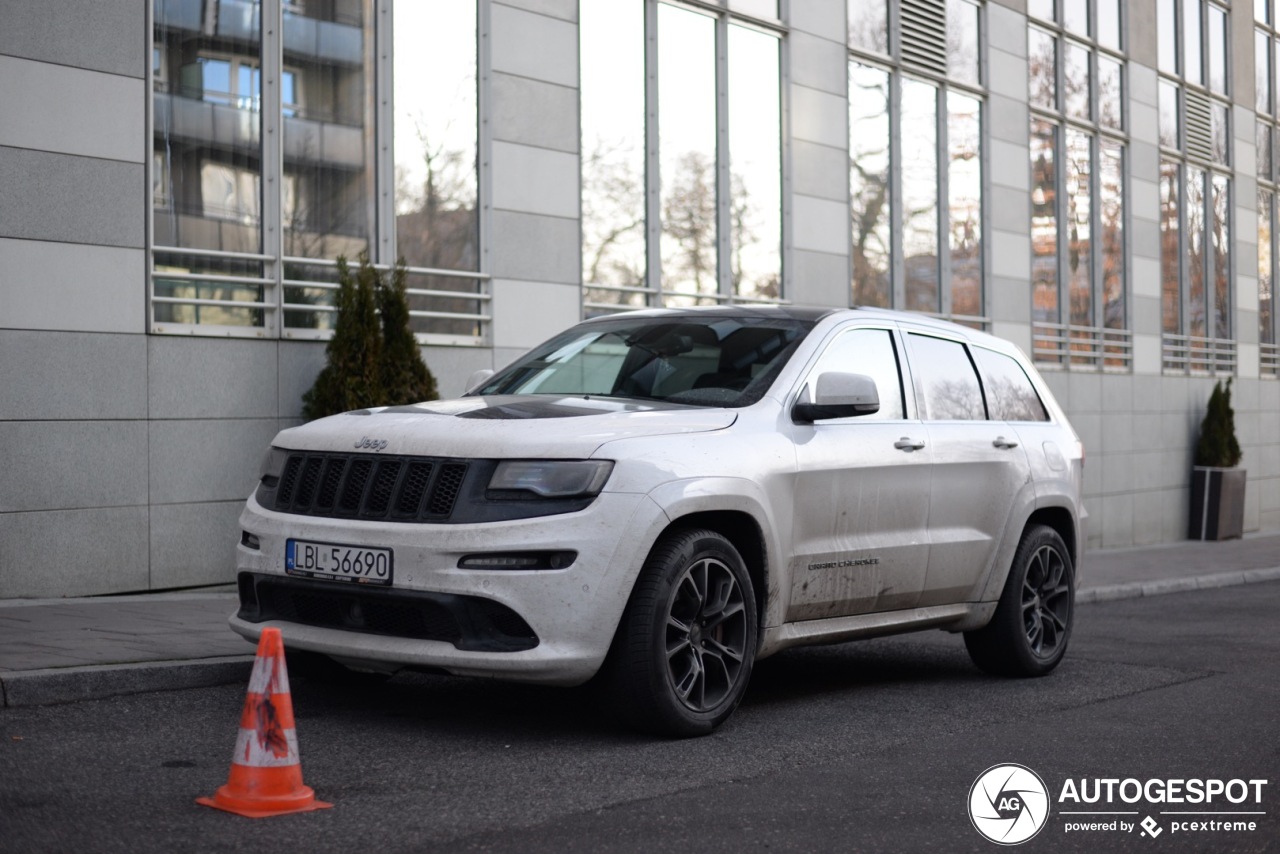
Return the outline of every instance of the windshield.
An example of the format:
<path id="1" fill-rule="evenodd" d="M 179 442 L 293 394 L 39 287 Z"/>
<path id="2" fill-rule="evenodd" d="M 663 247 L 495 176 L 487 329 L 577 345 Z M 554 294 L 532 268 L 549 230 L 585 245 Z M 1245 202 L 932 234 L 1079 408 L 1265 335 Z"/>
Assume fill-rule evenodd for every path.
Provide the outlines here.
<path id="1" fill-rule="evenodd" d="M 618 318 L 579 325 L 546 342 L 475 390 L 472 395 L 529 394 L 587 395 L 661 401 L 698 406 L 741 407 L 759 400 L 813 323 L 787 317 L 683 316 Z"/>

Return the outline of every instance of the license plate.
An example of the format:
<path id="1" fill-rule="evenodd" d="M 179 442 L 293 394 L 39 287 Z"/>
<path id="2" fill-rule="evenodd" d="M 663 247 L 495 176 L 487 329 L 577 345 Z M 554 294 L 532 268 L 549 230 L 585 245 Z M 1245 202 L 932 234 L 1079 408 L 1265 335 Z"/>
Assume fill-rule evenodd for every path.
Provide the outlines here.
<path id="1" fill-rule="evenodd" d="M 285 569 L 288 574 L 317 578 L 321 577 L 353 582 L 384 585 L 392 584 L 393 554 L 391 549 L 373 548 L 339 544 L 287 539 Z"/>

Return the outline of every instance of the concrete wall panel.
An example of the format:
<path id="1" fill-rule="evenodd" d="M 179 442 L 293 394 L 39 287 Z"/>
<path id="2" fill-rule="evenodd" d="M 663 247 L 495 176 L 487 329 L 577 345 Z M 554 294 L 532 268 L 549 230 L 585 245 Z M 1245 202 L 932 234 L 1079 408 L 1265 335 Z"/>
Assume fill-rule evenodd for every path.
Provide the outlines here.
<path id="1" fill-rule="evenodd" d="M 503 341 L 507 346 L 531 348 L 576 322 L 581 313 L 581 288 L 572 285 L 496 279 L 492 281 L 494 321 L 493 330 L 495 339 Z"/>
<path id="2" fill-rule="evenodd" d="M 150 416 L 156 419 L 243 418 L 265 418 L 278 416 L 277 343 L 273 342 L 233 339 L 195 338 L 151 336 L 148 341 Z"/>
<path id="3" fill-rule="evenodd" d="M 579 147 L 578 124 L 578 91 L 573 88 L 496 72 L 492 76 L 491 89 L 493 105 L 490 123 L 495 140 L 505 140 L 570 152 L 577 152 Z"/>
<path id="4" fill-rule="evenodd" d="M 0 147 L 0 187 L 4 188 L 5 203 L 0 205 L 0 237 L 6 237 L 142 248 L 144 241 L 144 174 L 142 165 L 14 148 Z"/>
<path id="5" fill-rule="evenodd" d="M 144 83 L 139 79 L 0 55 L 0 79 L 6 82 L 0 89 L 0 114 L 6 117 L 0 124 L 0 145 L 141 163 L 146 152 Z"/>
<path id="6" fill-rule="evenodd" d="M 791 89 L 791 121 L 794 138 L 823 144 L 833 148 L 842 149 L 848 146 L 848 110 L 844 96 L 822 91 L 805 86 L 793 85 Z"/>
<path id="7" fill-rule="evenodd" d="M 150 586 L 153 590 L 231 583 L 235 581 L 235 551 L 239 538 L 238 518 L 244 505 L 243 501 L 155 506 L 151 511 L 149 551 L 151 569 Z"/>
<path id="8" fill-rule="evenodd" d="M 577 86 L 578 75 L 577 27 L 570 22 L 494 3 L 491 10 L 491 39 L 494 70 L 571 87 Z"/>
<path id="9" fill-rule="evenodd" d="M 801 31 L 792 33 L 790 45 L 791 55 L 791 79 L 793 83 L 828 92 L 843 97 L 846 93 L 848 74 L 847 65 L 848 53 L 843 41 L 830 41 L 829 36 L 843 34 L 839 31 L 827 34 L 828 38 L 817 37 Z"/>
<path id="10" fill-rule="evenodd" d="M 0 514 L 0 598 L 38 598 L 74 595 L 97 595 L 148 589 L 148 508 L 141 506 L 44 512 Z"/>
<path id="11" fill-rule="evenodd" d="M 140 78 L 145 76 L 150 47 L 145 25 L 147 0 L 0 0 L 0 53 L 14 56 Z"/>
<path id="12" fill-rule="evenodd" d="M 54 420 L 145 419 L 147 412 L 146 373 L 146 341 L 142 336 L 0 330 L 0 420 Z"/>
<path id="13" fill-rule="evenodd" d="M 491 272 L 493 277 L 574 284 L 580 283 L 579 226 L 578 220 L 518 213 L 498 210 L 492 215 Z"/>
<path id="14" fill-rule="evenodd" d="M 795 194 L 828 199 L 847 205 L 849 199 L 848 150 L 796 139 L 792 147 L 792 159 L 793 163 L 792 186 Z"/>
<path id="15" fill-rule="evenodd" d="M 244 500 L 255 489 L 262 457 L 278 430 L 278 420 L 272 419 L 156 420 L 149 425 L 149 467 L 150 499 L 153 505 L 234 500 Z"/>
<path id="16" fill-rule="evenodd" d="M 493 205 L 497 209 L 571 218 L 577 218 L 579 211 L 579 158 L 573 154 L 524 145 L 495 141 L 492 147 Z"/>
<path id="17" fill-rule="evenodd" d="M 39 240 L 0 239 L 0 323 L 0 327 L 96 332 L 143 332 L 145 327 L 145 255 L 143 250 Z"/>
<path id="18" fill-rule="evenodd" d="M 135 505 L 146 505 L 147 499 L 146 422 L 140 421 L 0 421 L 0 446 L 6 449 L 3 475 L 0 479 L 0 514 L 9 512 Z"/>

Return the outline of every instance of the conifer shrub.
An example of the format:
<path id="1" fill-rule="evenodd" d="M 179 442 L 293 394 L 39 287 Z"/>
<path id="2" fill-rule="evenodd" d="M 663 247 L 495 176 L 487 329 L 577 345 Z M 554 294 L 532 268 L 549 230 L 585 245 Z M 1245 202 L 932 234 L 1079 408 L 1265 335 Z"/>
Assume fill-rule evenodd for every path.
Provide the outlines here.
<path id="1" fill-rule="evenodd" d="M 1228 378 L 1225 388 L 1221 381 L 1217 382 L 1209 400 L 1207 410 L 1202 423 L 1194 461 L 1195 466 L 1226 468 L 1234 467 L 1239 463 L 1242 455 L 1235 433 L 1234 412 L 1231 406 L 1231 380 Z"/>
<path id="2" fill-rule="evenodd" d="M 313 385 L 303 396 L 303 416 L 311 420 L 343 412 L 375 406 L 408 404 L 437 398 L 435 379 L 423 361 L 411 328 L 403 264 L 398 264 L 389 281 L 371 264 L 367 253 L 361 253 L 357 270 L 352 272 L 345 257 L 338 257 L 339 284 L 333 335 L 326 347 L 326 363 Z"/>

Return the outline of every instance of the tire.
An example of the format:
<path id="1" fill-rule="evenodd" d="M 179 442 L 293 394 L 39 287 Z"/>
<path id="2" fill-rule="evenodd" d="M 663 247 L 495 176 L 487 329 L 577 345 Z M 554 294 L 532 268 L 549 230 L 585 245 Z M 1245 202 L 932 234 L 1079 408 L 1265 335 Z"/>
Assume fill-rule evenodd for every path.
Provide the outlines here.
<path id="1" fill-rule="evenodd" d="M 1056 531 L 1044 525 L 1031 525 L 1024 532 L 1018 547 L 1002 594 L 991 622 L 981 629 L 964 633 L 965 643 L 972 661 L 986 673 L 1009 677 L 1033 677 L 1046 675 L 1060 663 L 1070 640 L 1074 610 L 1074 570 L 1068 549 Z"/>
<path id="2" fill-rule="evenodd" d="M 645 563 L 621 621 L 605 669 L 604 687 L 617 716 L 634 728 L 661 735 L 688 737 L 709 734 L 729 717 L 741 701 L 750 678 L 757 647 L 757 612 L 752 582 L 741 557 L 727 538 L 706 529 L 669 532 L 657 542 Z"/>

